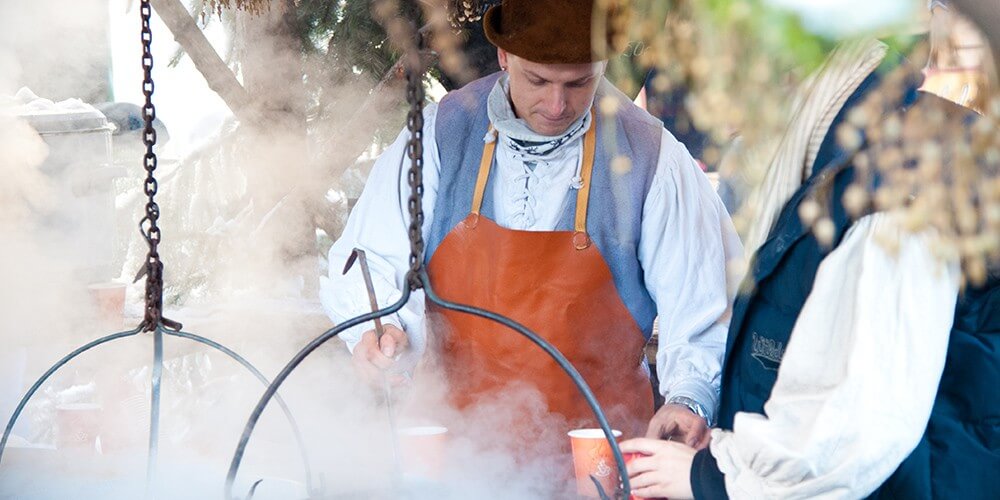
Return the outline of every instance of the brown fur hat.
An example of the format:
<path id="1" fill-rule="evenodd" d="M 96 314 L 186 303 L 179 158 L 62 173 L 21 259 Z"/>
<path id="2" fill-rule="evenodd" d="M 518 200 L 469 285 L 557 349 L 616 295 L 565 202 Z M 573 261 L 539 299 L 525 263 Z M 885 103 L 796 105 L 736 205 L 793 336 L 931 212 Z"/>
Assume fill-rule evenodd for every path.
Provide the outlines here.
<path id="1" fill-rule="evenodd" d="M 606 29 L 603 47 L 597 47 L 591 42 L 595 7 L 594 0 L 504 0 L 501 4 L 490 7 L 483 19 L 485 33 L 490 42 L 510 53 L 533 62 L 548 64 L 573 64 L 593 62 L 608 59 L 611 53 L 613 35 L 606 18 L 597 18 Z"/>

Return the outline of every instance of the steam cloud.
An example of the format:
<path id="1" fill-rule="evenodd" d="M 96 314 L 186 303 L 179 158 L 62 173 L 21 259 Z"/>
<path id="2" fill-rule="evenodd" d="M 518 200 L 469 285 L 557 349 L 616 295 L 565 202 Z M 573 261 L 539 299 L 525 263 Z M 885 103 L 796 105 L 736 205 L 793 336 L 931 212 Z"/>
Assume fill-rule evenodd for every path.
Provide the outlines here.
<path id="1" fill-rule="evenodd" d="M 374 82 L 346 79 L 322 83 L 323 107 L 309 120 L 310 134 L 285 126 L 250 127 L 230 120 L 208 137 L 200 148 L 177 157 L 161 156 L 160 187 L 166 280 L 165 316 L 184 322 L 185 329 L 227 345 L 271 377 L 308 341 L 331 326 L 317 304 L 315 277 L 323 272 L 325 247 L 342 226 L 349 194 L 366 174 L 364 163 L 341 173 L 354 160 L 345 151 L 371 152 L 371 137 L 358 131 L 385 128 L 394 132 L 404 124 L 396 106 L 404 95 L 396 82 L 388 82 L 382 96 L 358 113 Z M 73 202 L 61 176 L 42 168 L 54 152 L 24 120 L 0 116 L 0 302 L 0 418 L 5 422 L 32 381 L 61 356 L 98 337 L 136 326 L 142 311 L 142 283 L 128 286 L 125 322 L 104 323 L 78 270 L 77 250 L 87 242 L 70 240 L 50 224 L 50 217 Z M 0 464 L 0 496 L 27 498 L 138 498 L 144 491 L 152 345 L 147 333 L 92 349 L 56 373 L 26 407 Z M 530 408 L 536 394 L 514 390 L 467 416 L 449 409 L 446 386 L 431 364 L 395 402 L 398 424 L 442 424 L 449 427 L 445 496 L 460 498 L 551 498 L 565 491 L 572 464 L 555 450 L 569 445 L 563 424 L 542 415 L 513 414 L 511 400 Z M 153 488 L 160 498 L 220 498 L 228 465 L 246 420 L 264 386 L 227 356 L 187 340 L 167 336 L 163 385 L 159 467 Z M 334 339 L 309 358 L 278 391 L 292 410 L 306 442 L 315 485 L 338 497 L 391 497 L 393 461 L 388 418 L 380 395 L 357 380 L 345 348 Z M 26 1 L 0 3 L 0 97 L 0 109 L 11 107 L 12 97 L 22 85 L 53 101 L 77 97 L 94 104 L 107 99 L 105 41 L 106 2 Z M 254 498 L 292 498 L 305 496 L 303 468 L 288 421 L 272 401 L 251 439 L 235 490 L 242 496 L 258 478 L 264 478 Z M 115 181 L 115 269 L 121 273 L 106 278 L 129 283 L 147 251 L 136 227 L 145 199 L 141 191 L 141 147 L 135 138 L 116 139 L 114 163 L 125 164 L 124 177 Z M 57 450 L 60 405 L 90 403 L 100 407 L 100 450 Z M 511 449 L 510 421 L 536 417 L 538 426 L 553 429 L 539 447 L 551 450 L 530 458 Z M 274 50 L 258 65 L 280 67 L 287 63 L 287 52 Z M 441 497 L 440 486 L 415 484 L 415 496 Z M 158 51 L 173 52 L 168 32 L 158 32 Z M 310 56 L 301 61 L 303 68 L 317 73 L 324 61 Z M 154 75 L 182 71 L 159 64 Z M 261 46 L 276 42 L 259 36 L 248 43 Z M 105 159 L 77 159 L 97 168 Z M 254 85 L 284 85 L 257 80 Z"/>

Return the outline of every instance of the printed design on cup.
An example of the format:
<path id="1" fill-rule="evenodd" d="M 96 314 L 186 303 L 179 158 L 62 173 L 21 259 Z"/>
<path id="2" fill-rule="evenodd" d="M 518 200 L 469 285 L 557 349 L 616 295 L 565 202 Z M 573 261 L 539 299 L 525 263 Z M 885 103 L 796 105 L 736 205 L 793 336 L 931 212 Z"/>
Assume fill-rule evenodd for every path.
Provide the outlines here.
<path id="1" fill-rule="evenodd" d="M 610 476 L 613 470 L 607 463 L 606 458 L 610 452 L 610 448 L 607 446 L 599 446 L 591 449 L 591 454 L 593 475 L 597 477 L 602 478 Z"/>
<path id="2" fill-rule="evenodd" d="M 617 468 L 615 464 L 612 449 L 602 429 L 595 428 L 573 430 L 568 433 L 571 443 L 574 469 L 578 494 L 585 497 L 594 498 L 599 496 L 594 480 L 599 483 L 604 492 L 612 492 L 619 486 Z M 617 440 L 621 438 L 622 432 L 612 429 L 612 437 Z"/>

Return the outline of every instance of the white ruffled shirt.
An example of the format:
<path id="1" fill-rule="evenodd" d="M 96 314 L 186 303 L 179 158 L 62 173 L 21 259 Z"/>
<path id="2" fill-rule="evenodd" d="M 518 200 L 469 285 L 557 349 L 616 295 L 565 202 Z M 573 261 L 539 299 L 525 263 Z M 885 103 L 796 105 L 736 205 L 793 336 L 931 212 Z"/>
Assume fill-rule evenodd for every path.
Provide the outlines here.
<path id="1" fill-rule="evenodd" d="M 742 247 L 726 210 L 708 180 L 687 151 L 668 131 L 662 130 L 659 162 L 644 206 L 638 255 L 650 295 L 655 300 L 660 320 L 657 365 L 661 392 L 665 397 L 684 396 L 699 402 L 713 415 L 718 404 L 721 364 L 732 304 L 728 290 L 736 289 L 732 278 L 727 282 L 727 264 L 742 257 Z M 340 269 L 355 246 L 366 251 L 380 307 L 398 301 L 409 265 L 407 229 L 409 224 L 406 146 L 409 135 L 405 129 L 378 160 L 340 238 L 329 251 L 330 275 L 320 279 L 320 299 L 330 319 L 338 323 L 370 311 L 364 284 L 358 269 L 341 276 Z M 571 194 L 575 192 L 573 183 L 582 155 L 582 137 L 575 137 L 547 156 L 529 158 L 511 149 L 501 129 L 496 152 L 496 180 L 493 184 L 496 223 L 506 228 L 534 231 L 553 231 Z M 428 238 L 439 183 L 440 163 L 434 135 L 437 106 L 432 103 L 424 111 L 424 238 Z M 401 311 L 382 320 L 406 330 L 412 349 L 402 363 L 414 363 L 426 346 L 423 291 L 416 291 Z M 370 322 L 339 334 L 352 351 L 362 333 L 374 328 Z"/>
<path id="2" fill-rule="evenodd" d="M 773 390 L 764 408 L 766 414 L 737 413 L 732 431 L 713 430 L 710 449 L 725 477 L 727 494 L 733 498 L 855 499 L 865 497 L 882 484 L 917 445 L 927 425 L 943 369 L 959 288 L 960 270 L 957 262 L 941 262 L 930 250 L 934 234 L 905 234 L 893 216 L 881 213 L 862 218 L 850 229 L 843 242 L 821 262 L 814 284 L 788 342 Z M 890 252 L 880 242 L 890 241 L 898 249 Z"/>

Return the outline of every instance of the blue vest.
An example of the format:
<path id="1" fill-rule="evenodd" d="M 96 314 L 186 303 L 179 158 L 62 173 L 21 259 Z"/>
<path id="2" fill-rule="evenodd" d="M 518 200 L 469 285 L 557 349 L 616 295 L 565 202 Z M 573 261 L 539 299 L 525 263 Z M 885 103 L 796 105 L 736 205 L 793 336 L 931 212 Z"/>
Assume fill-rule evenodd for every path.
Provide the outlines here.
<path id="1" fill-rule="evenodd" d="M 764 413 L 764 405 L 771 393 L 792 328 L 812 288 L 820 262 L 841 242 L 845 233 L 853 222 L 840 202 L 844 191 L 855 178 L 852 168 L 834 170 L 821 168 L 846 158 L 846 153 L 837 146 L 834 132 L 849 110 L 879 83 L 879 74 L 872 74 L 848 100 L 831 127 L 814 163 L 818 171 L 795 193 L 783 209 L 766 242 L 759 248 L 746 279 L 755 286 L 750 293 L 741 295 L 735 301 L 723 369 L 719 426 L 731 430 L 736 412 Z M 958 300 L 945 366 L 929 424 L 918 446 L 871 498 L 927 499 L 931 498 L 1000 499 L 1000 277 L 994 274 L 983 288 L 967 290 Z M 814 184 L 832 181 L 833 190 L 829 200 L 835 231 L 834 244 L 829 249 L 819 244 L 798 217 L 798 207 Z M 907 107 L 918 99 L 914 87 L 905 97 L 902 106 Z M 919 99 L 938 99 L 927 94 Z M 878 409 L 857 408 L 861 412 Z"/>
<path id="2" fill-rule="evenodd" d="M 597 127 L 597 144 L 588 211 L 587 232 L 610 268 L 619 295 L 648 340 L 657 308 L 646 287 L 638 256 L 642 210 L 658 162 L 662 130 L 661 123 L 636 106 L 607 82 L 602 82 L 597 95 L 598 101 L 604 95 L 610 95 L 620 100 L 616 118 L 611 124 L 597 112 L 592 126 Z M 442 100 L 437 110 L 435 137 L 440 157 L 440 180 L 430 234 L 426 244 L 425 260 L 429 262 L 438 246 L 451 230 L 470 213 L 474 188 L 483 150 L 483 138 L 488 131 L 487 98 L 500 74 L 496 72 L 449 93 Z M 555 230 L 572 231 L 577 197 L 571 194 Z M 495 221 L 493 196 L 494 166 L 485 191 L 481 214 Z M 610 167 L 611 160 L 616 153 L 632 159 L 632 170 L 624 175 L 612 174 Z"/>

